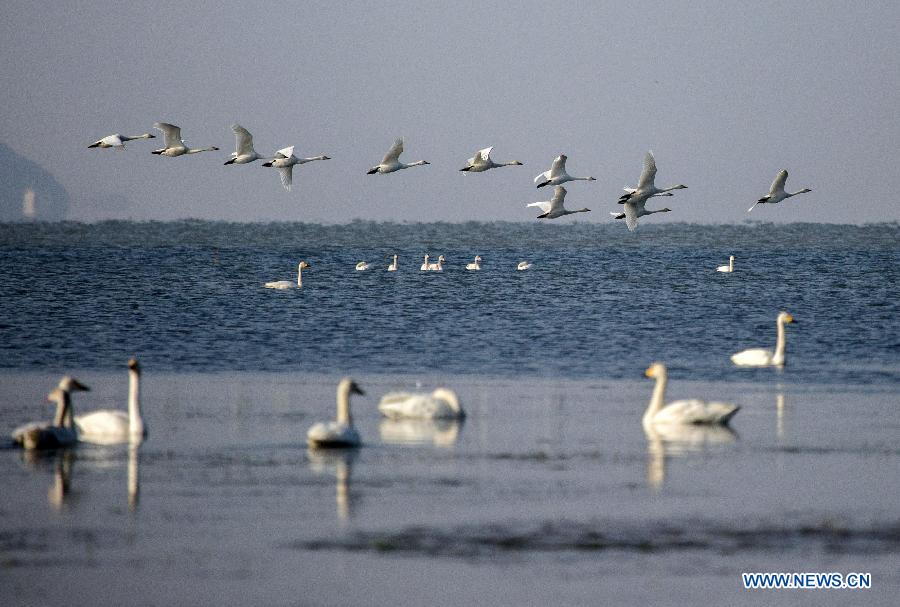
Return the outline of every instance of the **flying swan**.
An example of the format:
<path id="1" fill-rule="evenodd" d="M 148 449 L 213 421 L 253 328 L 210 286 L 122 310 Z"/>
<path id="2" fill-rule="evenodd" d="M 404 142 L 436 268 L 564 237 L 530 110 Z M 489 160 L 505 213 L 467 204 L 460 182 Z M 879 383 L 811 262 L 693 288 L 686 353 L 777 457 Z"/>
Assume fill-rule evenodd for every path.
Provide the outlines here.
<path id="1" fill-rule="evenodd" d="M 256 152 L 253 145 L 253 139 L 251 133 L 239 124 L 235 124 L 231 127 L 235 135 L 235 152 L 232 153 L 230 159 L 224 163 L 224 165 L 239 164 L 246 164 L 261 159 L 266 159 Z"/>
<path id="2" fill-rule="evenodd" d="M 645 376 L 656 380 L 651 399 L 642 419 L 642 423 L 645 428 L 660 424 L 697 424 L 726 425 L 732 416 L 736 414 L 740 407 L 731 403 L 711 402 L 696 399 L 678 400 L 664 405 L 665 394 L 667 383 L 667 368 L 662 362 L 654 362 L 645 370 Z"/>
<path id="3" fill-rule="evenodd" d="M 180 127 L 167 123 L 158 122 L 154 124 L 154 128 L 162 131 L 164 138 L 164 147 L 153 151 L 152 154 L 160 155 L 170 157 L 175 157 L 187 154 L 193 154 L 208 151 L 216 151 L 220 148 L 213 146 L 202 148 L 188 148 L 181 137 L 181 131 Z"/>
<path id="4" fill-rule="evenodd" d="M 786 192 L 784 188 L 788 173 L 786 169 L 782 169 L 777 175 L 770 188 L 768 194 L 759 199 L 756 203 L 747 210 L 751 212 L 757 204 L 776 204 L 787 198 L 800 194 L 813 191 L 806 187 L 796 192 L 790 193 Z"/>
<path id="5" fill-rule="evenodd" d="M 299 158 L 293 154 L 294 146 L 290 146 L 277 151 L 274 158 L 264 163 L 261 166 L 277 168 L 279 171 L 281 182 L 286 191 L 291 191 L 292 183 L 292 170 L 294 166 L 318 160 L 329 160 L 330 157 L 323 155 L 305 158 Z"/>
<path id="6" fill-rule="evenodd" d="M 134 140 L 155 138 L 155 135 L 148 133 L 132 136 L 127 136 L 116 133 L 102 138 L 88 146 L 88 148 L 110 148 L 114 147 L 120 150 L 125 150 L 125 142 Z"/>
<path id="7" fill-rule="evenodd" d="M 385 416 L 392 419 L 460 419 L 466 416 L 459 403 L 457 395 L 450 389 L 439 387 L 429 394 L 425 394 L 401 392 L 391 392 L 384 395 L 379 402 L 378 409 Z"/>
<path id="8" fill-rule="evenodd" d="M 298 274 L 296 283 L 286 280 L 268 282 L 264 284 L 264 288 L 279 289 L 289 289 L 295 287 L 302 287 L 302 270 L 311 267 L 309 263 L 302 261 L 298 264 Z"/>
<path id="9" fill-rule="evenodd" d="M 141 414 L 140 403 L 140 367 L 136 359 L 132 358 L 128 361 L 129 377 L 128 402 L 127 411 L 115 410 L 98 410 L 73 418 L 80 441 L 96 444 L 111 444 L 127 442 L 140 442 L 148 433 Z"/>
<path id="10" fill-rule="evenodd" d="M 647 199 L 638 201 L 629 201 L 624 204 L 624 212 L 611 212 L 610 214 L 616 219 L 624 219 L 627 227 L 629 231 L 635 231 L 638 225 L 638 218 L 656 213 L 667 212 L 672 211 L 668 207 L 656 210 L 646 210 L 645 206 Z M 671 192 L 664 194 L 658 194 L 662 196 L 672 196 Z"/>
<path id="11" fill-rule="evenodd" d="M 544 212 L 536 217 L 539 219 L 552 219 L 575 213 L 590 212 L 591 209 L 585 208 L 574 210 L 569 210 L 564 207 L 564 200 L 567 194 L 566 188 L 558 184 L 554 190 L 554 195 L 550 201 L 541 201 L 527 204 L 526 207 L 537 206 Z"/>
<path id="12" fill-rule="evenodd" d="M 566 171 L 566 164 L 567 156 L 563 154 L 555 158 L 551 166 L 551 169 L 540 174 L 533 179 L 538 189 L 547 185 L 560 185 L 566 182 L 578 180 L 595 181 L 595 177 L 572 177 Z"/>
<path id="13" fill-rule="evenodd" d="M 360 437 L 352 422 L 350 407 L 350 393 L 364 395 L 364 393 L 351 378 L 345 377 L 339 382 L 337 390 L 337 416 L 336 421 L 315 423 L 307 432 L 307 443 L 310 448 L 341 448 L 358 447 L 361 443 Z"/>
<path id="14" fill-rule="evenodd" d="M 495 168 L 506 166 L 520 166 L 524 164 L 516 160 L 498 163 L 494 162 L 490 157 L 493 146 L 478 150 L 473 157 L 467 160 L 467 166 L 459 170 L 462 172 L 483 172 Z"/>
<path id="15" fill-rule="evenodd" d="M 399 157 L 403 151 L 404 147 L 403 137 L 397 139 L 393 145 L 386 154 L 380 164 L 373 167 L 367 172 L 368 175 L 379 173 L 385 174 L 412 167 L 431 164 L 427 161 L 421 160 L 408 164 L 399 161 Z"/>
<path id="16" fill-rule="evenodd" d="M 619 203 L 646 201 L 650 197 L 658 195 L 664 195 L 676 189 L 687 189 L 686 185 L 681 184 L 661 189 L 656 187 L 654 183 L 657 170 L 655 159 L 651 150 L 645 155 L 643 171 L 640 176 L 637 188 L 631 188 L 626 186 L 624 189 L 626 193 L 619 198 Z"/>
<path id="17" fill-rule="evenodd" d="M 793 316 L 785 311 L 781 311 L 776 318 L 776 325 L 777 333 L 775 351 L 759 348 L 747 349 L 732 355 L 731 360 L 736 366 L 749 367 L 784 366 L 785 361 L 785 350 L 786 344 L 785 323 L 795 323 Z"/>

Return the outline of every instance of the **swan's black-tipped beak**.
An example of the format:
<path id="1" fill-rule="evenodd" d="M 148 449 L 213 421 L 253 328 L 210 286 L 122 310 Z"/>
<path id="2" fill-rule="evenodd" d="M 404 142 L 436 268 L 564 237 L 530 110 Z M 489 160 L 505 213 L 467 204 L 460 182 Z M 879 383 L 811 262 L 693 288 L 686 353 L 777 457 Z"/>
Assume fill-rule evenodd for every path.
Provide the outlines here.
<path id="1" fill-rule="evenodd" d="M 369 175 L 376 174 L 378 171 L 378 167 L 370 169 L 367 173 Z"/>
<path id="2" fill-rule="evenodd" d="M 162 154 L 164 150 L 155 150 L 151 152 L 151 153 L 155 155 L 160 155 Z"/>
<path id="3" fill-rule="evenodd" d="M 223 164 L 226 165 L 234 164 L 235 159 L 230 159 Z"/>
<path id="4" fill-rule="evenodd" d="M 365 393 L 360 387 L 355 384 L 353 384 L 351 388 L 351 391 L 356 394 L 361 395 L 365 395 Z"/>
<path id="5" fill-rule="evenodd" d="M 268 162 L 262 163 L 262 166 L 265 167 L 272 167 L 273 163 L 274 162 L 270 161 Z"/>
<path id="6" fill-rule="evenodd" d="M 93 144 L 92 144 L 87 147 L 89 148 L 94 148 L 99 147 L 100 143 L 98 142 Z"/>

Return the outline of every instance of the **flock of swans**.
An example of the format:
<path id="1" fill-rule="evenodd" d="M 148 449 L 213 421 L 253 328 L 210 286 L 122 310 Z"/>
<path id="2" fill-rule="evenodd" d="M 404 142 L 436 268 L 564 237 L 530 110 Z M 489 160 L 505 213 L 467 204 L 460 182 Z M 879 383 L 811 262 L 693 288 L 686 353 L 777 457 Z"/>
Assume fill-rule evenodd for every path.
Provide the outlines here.
<path id="1" fill-rule="evenodd" d="M 80 443 L 107 445 L 123 443 L 139 444 L 147 437 L 147 428 L 142 416 L 140 400 L 140 366 L 134 358 L 128 362 L 129 384 L 126 410 L 99 410 L 75 416 L 72 399 L 72 392 L 89 391 L 88 387 L 71 376 L 64 376 L 47 397 L 57 405 L 54 420 L 31 422 L 18 427 L 10 434 L 14 443 L 27 450 L 42 450 L 76 446 Z M 663 362 L 653 362 L 644 374 L 656 381 L 650 401 L 642 418 L 642 424 L 647 432 L 659 431 L 658 427 L 710 425 L 725 426 L 741 407 L 734 404 L 691 399 L 666 403 L 667 369 Z M 440 387 L 429 393 L 389 392 L 380 399 L 377 410 L 388 419 L 460 420 L 467 416 L 455 392 L 447 387 Z M 336 416 L 334 420 L 316 423 L 309 428 L 306 435 L 309 448 L 356 448 L 364 443 L 353 423 L 350 400 L 352 394 L 365 395 L 354 379 L 345 376 L 338 384 L 336 398 Z M 774 350 L 752 348 L 731 355 L 733 365 L 743 367 L 782 367 L 785 363 L 785 325 L 796 322 L 791 314 L 781 311 L 776 318 L 776 344 Z"/>
<path id="2" fill-rule="evenodd" d="M 669 208 L 649 210 L 645 206 L 651 197 L 674 196 L 673 191 L 688 188 L 682 184 L 661 188 L 655 185 L 657 169 L 654 155 L 648 151 L 644 159 L 643 169 L 636 187 L 624 187 L 625 192 L 618 201 L 624 210 L 610 213 L 614 219 L 624 219 L 629 230 L 634 231 L 637 227 L 639 218 L 657 213 L 670 212 Z M 252 134 L 238 123 L 231 126 L 235 136 L 235 150 L 224 165 L 247 164 L 264 159 L 262 166 L 278 169 L 283 187 L 291 191 L 293 167 L 318 160 L 330 160 L 329 156 L 323 155 L 301 158 L 294 155 L 294 145 L 280 149 L 271 156 L 261 155 L 254 149 Z M 562 184 L 575 181 L 597 181 L 594 176 L 572 177 L 566 170 L 567 155 L 561 154 L 552 161 L 551 168 L 534 177 L 535 187 L 555 186 L 552 200 L 527 203 L 526 207 L 538 207 L 542 212 L 537 219 L 553 219 L 576 213 L 591 212 L 588 208 L 568 210 L 563 205 L 567 192 Z M 153 151 L 157 155 L 172 157 L 219 150 L 216 146 L 189 148 L 182 138 L 180 127 L 169 123 L 159 122 L 153 126 L 163 133 L 164 147 Z M 368 174 L 390 174 L 401 170 L 431 164 L 425 160 L 406 163 L 399 160 L 404 148 L 404 139 L 398 137 L 379 163 L 369 169 Z M 519 160 L 496 162 L 491 158 L 492 146 L 477 151 L 459 172 L 483 172 L 500 167 L 524 165 Z M 784 190 L 788 172 L 782 169 L 777 175 L 768 193 L 751 206 L 748 212 L 760 204 L 776 204 L 790 197 L 812 191 L 806 188 L 790 193 Z M 89 145 L 88 148 L 114 148 L 124 151 L 126 141 L 156 138 L 152 133 L 130 136 L 115 133 L 102 138 Z"/>

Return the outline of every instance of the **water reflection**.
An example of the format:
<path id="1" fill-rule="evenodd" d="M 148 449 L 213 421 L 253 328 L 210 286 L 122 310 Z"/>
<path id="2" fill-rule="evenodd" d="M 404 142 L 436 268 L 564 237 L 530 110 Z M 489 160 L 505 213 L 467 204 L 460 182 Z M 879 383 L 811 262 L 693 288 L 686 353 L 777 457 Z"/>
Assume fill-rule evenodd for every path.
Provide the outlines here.
<path id="1" fill-rule="evenodd" d="M 379 425 L 380 438 L 385 442 L 392 444 L 431 444 L 442 447 L 450 447 L 457 443 L 465 420 L 437 419 L 433 420 L 427 419 L 382 419 Z"/>
<path id="2" fill-rule="evenodd" d="M 336 480 L 336 513 L 339 521 L 346 522 L 352 518 L 352 499 L 350 487 L 350 482 L 353 463 L 358 455 L 358 451 L 354 449 L 338 449 L 332 450 L 308 449 L 307 453 L 310 469 L 317 474 L 325 474 L 332 473 Z"/>
<path id="3" fill-rule="evenodd" d="M 776 434 L 779 439 L 783 438 L 784 432 L 784 415 L 785 399 L 783 393 L 778 393 L 776 396 Z"/>
<path id="4" fill-rule="evenodd" d="M 712 446 L 733 443 L 737 437 L 736 433 L 726 426 L 719 426 L 684 424 L 645 424 L 644 430 L 648 443 L 648 458 L 647 481 L 650 487 L 654 489 L 661 488 L 665 480 L 666 468 L 666 458 L 670 456 L 684 456 L 691 453 L 704 451 Z"/>

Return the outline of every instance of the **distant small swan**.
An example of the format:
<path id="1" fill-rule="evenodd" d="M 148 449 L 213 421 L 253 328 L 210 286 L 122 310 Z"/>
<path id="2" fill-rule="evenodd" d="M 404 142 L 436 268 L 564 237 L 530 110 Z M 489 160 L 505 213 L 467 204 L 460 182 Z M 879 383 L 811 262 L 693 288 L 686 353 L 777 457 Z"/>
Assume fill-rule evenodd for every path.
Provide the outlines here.
<path id="1" fill-rule="evenodd" d="M 459 403 L 457 395 L 451 389 L 440 387 L 429 394 L 424 394 L 401 392 L 393 392 L 385 394 L 381 399 L 378 406 L 379 411 L 388 418 L 395 419 L 461 419 L 466 415 Z"/>
<path id="2" fill-rule="evenodd" d="M 153 151 L 152 154 L 160 155 L 170 157 L 175 157 L 187 154 L 193 154 L 208 151 L 216 151 L 220 148 L 213 146 L 202 148 L 188 148 L 181 137 L 181 128 L 172 124 L 159 122 L 154 124 L 154 128 L 162 131 L 164 138 L 164 147 Z"/>
<path id="3" fill-rule="evenodd" d="M 590 212 L 590 209 L 586 208 L 575 210 L 569 210 L 564 207 L 564 202 L 567 192 L 566 188 L 560 185 L 555 186 L 553 198 L 549 201 L 541 201 L 527 204 L 526 207 L 537 206 L 544 212 L 536 217 L 539 219 L 552 219 L 575 213 Z"/>
<path id="4" fill-rule="evenodd" d="M 412 167 L 431 164 L 428 161 L 421 160 L 408 164 L 403 163 L 399 161 L 399 157 L 403 151 L 404 145 L 403 138 L 398 138 L 386 154 L 380 164 L 373 167 L 366 174 L 373 174 L 380 173 L 385 174 Z"/>
<path id="5" fill-rule="evenodd" d="M 114 147 L 121 150 L 125 150 L 125 142 L 134 140 L 155 138 L 155 135 L 148 133 L 132 136 L 127 136 L 116 133 L 102 138 L 88 146 L 88 148 L 109 148 Z"/>
<path id="6" fill-rule="evenodd" d="M 731 403 L 709 402 L 697 399 L 679 400 L 664 405 L 665 394 L 667 383 L 667 368 L 662 362 L 653 362 L 644 373 L 647 377 L 656 379 L 656 383 L 648 406 L 641 421 L 645 427 L 657 424 L 714 424 L 723 425 L 727 424 L 731 417 L 736 414 L 740 407 Z"/>
<path id="7" fill-rule="evenodd" d="M 307 432 L 307 442 L 309 447 L 316 448 L 341 448 L 358 447 L 361 443 L 360 437 L 353 424 L 350 409 L 350 393 L 364 395 L 364 393 L 351 378 L 345 377 L 340 382 L 337 389 L 337 416 L 335 421 L 315 423 Z"/>
<path id="8" fill-rule="evenodd" d="M 637 188 L 633 188 L 625 187 L 626 194 L 622 195 L 619 200 L 619 204 L 624 204 L 628 202 L 634 202 L 645 201 L 652 196 L 663 195 L 677 189 L 685 189 L 688 187 L 682 184 L 660 189 L 655 186 L 655 178 L 657 171 L 655 159 L 651 151 L 648 151 L 645 157 L 643 170 L 640 176 Z"/>
<path id="9" fill-rule="evenodd" d="M 72 423 L 72 408 L 70 392 L 74 390 L 89 391 L 88 387 L 69 376 L 64 376 L 56 389 L 49 393 L 46 399 L 57 404 L 55 416 L 53 422 L 33 422 L 20 426 L 13 430 L 11 437 L 15 444 L 25 449 L 30 450 L 48 449 L 71 446 L 77 443 L 77 434 Z"/>
<path id="10" fill-rule="evenodd" d="M 398 267 L 398 256 L 397 254 L 393 254 L 392 258 L 392 263 L 388 266 L 387 271 L 391 272 L 396 271 L 397 271 Z"/>
<path id="11" fill-rule="evenodd" d="M 786 337 L 784 324 L 789 323 L 795 323 L 793 316 L 785 311 L 781 311 L 776 318 L 776 327 L 777 333 L 775 351 L 758 348 L 748 349 L 734 354 L 730 357 L 732 361 L 736 366 L 751 367 L 783 366 L 785 362 Z"/>
<path id="12" fill-rule="evenodd" d="M 97 444 L 112 444 L 124 442 L 139 442 L 146 436 L 147 430 L 141 414 L 140 403 L 140 367 L 137 360 L 133 358 L 128 361 L 129 377 L 128 403 L 127 411 L 115 410 L 97 410 L 74 418 L 75 426 L 78 432 L 79 441 Z"/>
<path id="13" fill-rule="evenodd" d="M 301 261 L 298 266 L 298 274 L 296 283 L 287 280 L 268 282 L 264 284 L 264 288 L 279 289 L 289 289 L 295 287 L 302 287 L 302 270 L 311 267 L 309 263 Z"/>
<path id="14" fill-rule="evenodd" d="M 420 268 L 420 271 L 427 271 L 429 267 L 429 255 L 425 254 L 423 263 Z"/>
<path id="15" fill-rule="evenodd" d="M 800 194 L 811 192 L 812 190 L 805 188 L 792 193 L 787 193 L 784 188 L 788 174 L 787 170 L 783 169 L 776 175 L 768 193 L 762 197 L 747 210 L 751 212 L 757 204 L 776 204 L 787 198 Z"/>
<path id="16" fill-rule="evenodd" d="M 533 266 L 530 262 L 526 261 L 522 261 L 518 263 L 517 267 L 517 271 L 524 271 L 529 269 Z"/>
<path id="17" fill-rule="evenodd" d="M 728 265 L 724 265 L 716 267 L 716 271 L 719 272 L 732 273 L 734 270 L 734 255 L 729 256 L 729 261 Z"/>
<path id="18" fill-rule="evenodd" d="M 432 271 L 442 272 L 443 268 L 443 263 L 446 261 L 443 255 L 439 255 L 437 263 L 431 263 L 427 264 L 427 270 Z"/>
<path id="19" fill-rule="evenodd" d="M 521 162 L 515 160 L 506 162 L 498 163 L 494 162 L 490 156 L 493 146 L 479 150 L 472 158 L 467 160 L 467 166 L 461 169 L 462 172 L 483 172 L 495 168 L 506 166 L 522 166 Z"/>
<path id="20" fill-rule="evenodd" d="M 624 203 L 624 212 L 619 213 L 613 212 L 609 213 L 616 219 L 625 219 L 626 225 L 629 231 L 635 231 L 638 226 L 638 218 L 645 216 L 663 212 L 671 212 L 670 208 L 664 208 L 656 210 L 646 210 L 645 206 L 647 201 L 645 200 L 631 201 Z M 660 195 L 668 196 L 672 195 L 668 193 Z"/>
<path id="21" fill-rule="evenodd" d="M 372 265 L 364 261 L 361 261 L 357 263 L 355 267 L 356 271 L 363 271 L 368 270 L 371 266 Z"/>
<path id="22" fill-rule="evenodd" d="M 466 267 L 467 270 L 472 270 L 476 271 L 481 270 L 480 261 L 481 263 L 482 259 L 480 255 L 476 255 L 473 262 L 467 264 Z"/>
<path id="23" fill-rule="evenodd" d="M 224 163 L 224 165 L 239 164 L 246 164 L 261 159 L 266 158 L 256 152 L 253 145 L 253 139 L 251 133 L 245 128 L 238 124 L 234 124 L 231 128 L 235 134 L 236 143 L 235 150 L 231 155 L 230 159 Z"/>
<path id="24" fill-rule="evenodd" d="M 265 167 L 273 167 L 278 169 L 283 187 L 288 191 L 291 191 L 292 185 L 292 170 L 294 165 L 299 165 L 318 160 L 329 160 L 330 157 L 323 155 L 305 158 L 299 158 L 293 154 L 294 146 L 290 146 L 277 151 L 273 159 L 262 164 Z"/>
<path id="25" fill-rule="evenodd" d="M 551 169 L 540 174 L 534 178 L 534 182 L 537 188 L 540 188 L 549 185 L 557 186 L 569 181 L 582 180 L 595 181 L 595 177 L 572 177 L 566 171 L 566 166 L 567 156 L 563 154 L 555 158 L 551 166 Z"/>

